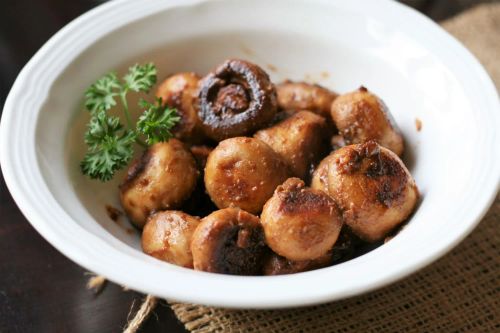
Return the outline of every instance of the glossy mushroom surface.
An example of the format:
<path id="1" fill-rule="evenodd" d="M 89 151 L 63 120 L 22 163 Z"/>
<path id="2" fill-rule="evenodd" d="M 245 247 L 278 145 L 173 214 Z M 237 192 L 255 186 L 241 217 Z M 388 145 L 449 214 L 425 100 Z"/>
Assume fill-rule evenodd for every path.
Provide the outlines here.
<path id="1" fill-rule="evenodd" d="M 328 180 L 329 165 L 332 163 L 334 157 L 331 153 L 321 161 L 314 171 L 312 177 L 311 184 L 311 188 L 323 191 L 328 194 L 329 193 Z"/>
<path id="2" fill-rule="evenodd" d="M 403 138 L 399 129 L 393 119 L 385 103 L 377 96 L 364 87 L 360 87 L 359 89 L 353 92 L 342 95 L 335 99 L 331 106 L 331 116 L 340 133 L 343 137 L 346 144 L 354 144 L 363 143 L 372 140 L 391 150 L 396 154 L 400 156 L 402 155 L 404 148 Z"/>
<path id="3" fill-rule="evenodd" d="M 191 250 L 191 243 L 192 237 L 196 228 L 200 222 L 198 218 L 189 215 L 180 211 L 161 211 L 150 216 L 144 227 L 141 240 L 142 248 L 145 253 L 163 261 L 188 268 L 193 268 L 193 258 Z"/>
<path id="4" fill-rule="evenodd" d="M 142 156 L 133 162 L 129 169 L 125 180 L 120 186 L 120 197 L 122 205 L 128 217 L 137 227 L 142 228 L 150 214 L 159 210 L 176 209 L 189 197 L 195 188 L 199 172 L 192 154 L 186 149 L 183 143 L 176 139 L 172 139 L 167 142 L 157 143 L 148 148 Z"/>
<path id="5" fill-rule="evenodd" d="M 168 77 L 160 84 L 156 92 L 156 96 L 162 99 L 163 103 L 171 107 L 176 108 L 177 114 L 181 117 L 180 122 L 171 130 L 176 137 L 189 142 L 198 143 L 202 142 L 204 138 L 200 119 L 198 117 L 198 85 L 200 78 L 196 73 L 190 72 L 183 72 Z"/>
<path id="6" fill-rule="evenodd" d="M 273 119 L 277 110 L 277 101 L 275 88 L 266 72 L 256 65 L 244 60 L 230 59 L 218 66 L 215 70 L 204 77 L 200 83 L 199 102 L 199 115 L 205 134 L 209 137 L 217 141 L 232 137 L 248 135 L 269 124 Z"/>
<path id="7" fill-rule="evenodd" d="M 312 165 L 318 162 L 326 149 L 325 140 L 327 134 L 326 129 L 326 122 L 324 118 L 308 111 L 300 111 L 271 127 L 256 132 L 254 136 L 267 144 L 283 158 L 288 164 L 294 176 L 304 179 L 308 176 L 308 172 Z"/>
<path id="8" fill-rule="evenodd" d="M 341 96 L 321 85 L 287 81 L 275 86 L 266 72 L 255 64 L 241 59 L 228 59 L 202 78 L 192 72 L 182 72 L 166 77 L 155 94 L 164 104 L 177 109 L 181 121 L 172 129 L 175 139 L 153 145 L 130 166 L 127 177 L 120 186 L 120 197 L 124 210 L 134 225 L 143 229 L 142 244 L 144 252 L 161 260 L 185 267 L 208 272 L 239 275 L 274 275 L 298 273 L 338 264 L 369 252 L 394 236 L 415 209 L 419 198 L 419 193 L 414 180 L 399 157 L 404 151 L 403 138 L 386 105 L 380 98 L 363 87 Z"/>
<path id="9" fill-rule="evenodd" d="M 298 82 L 286 81 L 276 86 L 279 108 L 283 110 L 293 110 L 297 111 L 302 110 L 309 110 L 328 119 L 330 118 L 330 112 L 331 104 L 338 95 L 328 89 L 316 84 L 310 84 L 303 82 Z"/>
<path id="10" fill-rule="evenodd" d="M 263 231 L 258 217 L 237 208 L 227 208 L 214 212 L 203 219 L 195 231 L 191 245 L 194 261 L 194 269 L 203 271 L 217 273 L 240 275 L 257 275 L 261 273 L 263 256 L 268 250 L 265 244 L 264 239 Z"/>
<path id="11" fill-rule="evenodd" d="M 328 158 L 328 192 L 337 203 L 343 211 L 344 222 L 349 226 L 356 235 L 366 241 L 372 242 L 381 240 L 389 232 L 408 218 L 415 208 L 419 197 L 418 189 L 413 178 L 401 160 L 395 153 L 373 141 L 347 146 L 336 151 Z"/>
<path id="12" fill-rule="evenodd" d="M 341 214 L 332 198 L 325 192 L 305 187 L 304 182 L 297 178 L 290 178 L 276 189 L 273 195 L 264 206 L 261 216 L 261 222 L 263 226 L 267 245 L 275 252 L 281 256 L 294 261 L 314 260 L 326 254 L 336 242 L 342 226 Z"/>
<path id="13" fill-rule="evenodd" d="M 237 137 L 222 141 L 209 155 L 205 169 L 204 179 L 206 189 L 212 200 L 219 208 L 238 207 L 255 214 L 260 212 L 264 204 L 273 194 L 276 187 L 289 177 L 290 173 L 287 165 L 280 156 L 261 140 L 245 137 Z"/>

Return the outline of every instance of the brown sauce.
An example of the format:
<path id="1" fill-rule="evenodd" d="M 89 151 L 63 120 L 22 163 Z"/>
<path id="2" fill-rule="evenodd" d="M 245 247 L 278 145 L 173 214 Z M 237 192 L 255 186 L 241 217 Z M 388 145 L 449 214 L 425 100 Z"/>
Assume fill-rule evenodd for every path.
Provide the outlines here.
<path id="1" fill-rule="evenodd" d="M 123 212 L 116 208 L 110 205 L 106 204 L 105 207 L 108 217 L 115 222 L 118 222 L 119 218 L 123 215 Z"/>

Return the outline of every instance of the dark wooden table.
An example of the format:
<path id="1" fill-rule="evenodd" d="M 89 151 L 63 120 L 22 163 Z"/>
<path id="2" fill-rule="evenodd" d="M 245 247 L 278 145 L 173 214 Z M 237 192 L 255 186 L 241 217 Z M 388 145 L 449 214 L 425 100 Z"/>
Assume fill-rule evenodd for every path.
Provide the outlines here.
<path id="1" fill-rule="evenodd" d="M 144 296 L 132 291 L 123 291 L 119 286 L 109 283 L 102 293 L 97 296 L 85 288 L 87 280 L 86 270 L 70 261 L 57 251 L 36 232 L 22 215 L 7 190 L 3 177 L 0 174 L 0 332 L 120 332 L 124 326 L 132 304 L 138 305 Z M 0 103 L 2 108 L 8 92 L 17 74 L 28 60 L 50 36 L 75 17 L 99 4 L 99 1 L 83 0 L 1 0 L 0 7 Z M 140 332 L 186 332 L 182 325 L 176 318 L 166 303 L 162 303 L 144 325 Z M 477 1 L 467 0 L 448 1 L 408 0 L 407 2 L 436 19 L 442 19 L 455 13 Z"/>

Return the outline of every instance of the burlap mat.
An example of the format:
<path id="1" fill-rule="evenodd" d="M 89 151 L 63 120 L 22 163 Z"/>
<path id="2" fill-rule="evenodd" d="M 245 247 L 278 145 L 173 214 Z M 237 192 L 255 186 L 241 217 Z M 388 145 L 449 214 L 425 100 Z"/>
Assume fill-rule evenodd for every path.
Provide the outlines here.
<path id="1" fill-rule="evenodd" d="M 478 227 L 468 238 L 450 253 L 424 270 L 388 287 L 358 297 L 317 306 L 290 310 L 259 311 L 253 310 L 228 310 L 203 306 L 177 303 L 172 304 L 172 309 L 188 330 L 195 332 L 356 332 L 500 332 L 500 228 L 500 195 L 491 210 Z M 500 87 L 500 4 L 480 6 L 443 23 L 444 27 L 462 41 L 483 63 L 493 77 L 498 87 Z"/>

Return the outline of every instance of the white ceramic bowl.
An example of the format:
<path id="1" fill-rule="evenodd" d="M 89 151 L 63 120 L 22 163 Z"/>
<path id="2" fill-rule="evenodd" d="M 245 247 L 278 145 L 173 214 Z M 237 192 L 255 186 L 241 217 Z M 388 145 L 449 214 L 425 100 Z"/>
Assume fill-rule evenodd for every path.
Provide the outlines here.
<path id="1" fill-rule="evenodd" d="M 454 246 L 472 230 L 486 211 L 498 189 L 500 176 L 500 114 L 498 96 L 491 81 L 481 66 L 467 50 L 430 20 L 412 10 L 392 1 L 263 0 L 243 1 L 161 0 L 139 1 L 125 0 L 107 3 L 74 20 L 46 43 L 21 72 L 7 99 L 1 123 L 0 157 L 6 182 L 15 200 L 29 221 L 50 243 L 75 262 L 114 281 L 140 291 L 175 300 L 229 307 L 262 308 L 297 306 L 334 300 L 362 293 L 395 281 L 432 262 Z M 197 272 L 161 262 L 140 252 L 139 235 L 128 233 L 125 223 L 117 224 L 109 219 L 103 206 L 107 203 L 118 205 L 116 183 L 103 184 L 85 179 L 79 172 L 78 163 L 82 156 L 82 132 L 89 115 L 82 110 L 82 91 L 98 77 L 112 69 L 123 70 L 135 62 L 154 61 L 160 69 L 160 78 L 172 72 L 193 70 L 203 74 L 227 57 L 245 58 L 268 68 L 273 80 L 304 79 L 318 82 L 340 92 L 352 90 L 363 84 L 384 98 L 405 136 L 408 154 L 405 159 L 420 188 L 423 200 L 406 228 L 390 242 L 363 256 L 340 265 L 304 273 L 272 277 L 239 277 Z M 424 124 L 420 133 L 415 128 L 416 117 Z"/>

